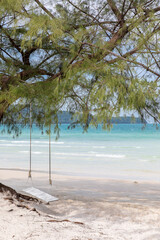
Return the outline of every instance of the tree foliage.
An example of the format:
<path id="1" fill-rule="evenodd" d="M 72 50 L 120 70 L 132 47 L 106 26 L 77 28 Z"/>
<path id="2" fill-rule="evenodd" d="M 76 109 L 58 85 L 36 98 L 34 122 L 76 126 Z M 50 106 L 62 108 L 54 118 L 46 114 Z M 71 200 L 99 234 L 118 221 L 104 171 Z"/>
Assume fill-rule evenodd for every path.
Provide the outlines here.
<path id="1" fill-rule="evenodd" d="M 99 122 L 103 122 L 104 127 L 109 126 L 112 116 L 118 116 L 121 111 L 136 111 L 143 119 L 152 116 L 155 122 L 159 122 L 159 92 L 160 70 L 160 9 L 159 0 L 101 0 L 97 1 L 91 0 L 86 1 L 82 0 L 63 0 L 47 2 L 38 0 L 0 0 L 0 121 L 6 124 L 13 129 L 18 118 L 22 118 L 25 125 L 27 121 L 27 110 L 24 115 L 21 110 L 32 102 L 32 106 L 35 110 L 33 115 L 39 125 L 50 124 L 54 117 L 54 122 L 58 124 L 56 116 L 58 111 L 64 109 L 73 112 L 79 116 L 79 122 L 87 129 L 89 122 L 96 126 Z"/>

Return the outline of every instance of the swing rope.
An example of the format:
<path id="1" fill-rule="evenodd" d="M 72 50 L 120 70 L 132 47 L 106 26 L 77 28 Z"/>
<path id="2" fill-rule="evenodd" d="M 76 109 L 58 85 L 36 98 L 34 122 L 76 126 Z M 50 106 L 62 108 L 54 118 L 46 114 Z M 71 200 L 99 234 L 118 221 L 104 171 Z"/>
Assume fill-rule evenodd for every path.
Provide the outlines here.
<path id="1" fill-rule="evenodd" d="M 30 156 L 29 169 L 28 178 L 32 178 L 31 171 L 32 171 L 31 169 L 32 165 L 31 167 L 32 162 L 31 159 L 32 161 L 31 157 L 32 145 L 31 147 L 32 135 L 32 111 L 31 102 L 30 105 Z"/>
<path id="2" fill-rule="evenodd" d="M 51 123 L 49 126 L 49 184 L 52 185 L 51 171 Z"/>

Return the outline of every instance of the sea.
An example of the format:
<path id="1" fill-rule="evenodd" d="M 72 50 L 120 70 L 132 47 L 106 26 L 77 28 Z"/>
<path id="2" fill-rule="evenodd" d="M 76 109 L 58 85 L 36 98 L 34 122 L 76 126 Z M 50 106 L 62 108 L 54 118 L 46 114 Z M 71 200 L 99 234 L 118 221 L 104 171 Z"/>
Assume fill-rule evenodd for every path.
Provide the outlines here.
<path id="1" fill-rule="evenodd" d="M 136 181 L 140 180 L 149 181 L 160 181 L 160 126 L 157 130 L 156 125 L 148 124 L 145 127 L 140 124 L 115 124 L 110 131 L 106 130 L 103 130 L 100 124 L 97 129 L 92 127 L 89 128 L 87 133 L 83 133 L 83 129 L 79 126 L 74 129 L 68 129 L 68 124 L 62 124 L 60 127 L 60 137 L 57 141 L 54 132 L 51 136 L 51 163 L 52 175 L 57 174 L 71 176 L 79 176 L 95 178 L 130 180 Z M 30 155 L 30 132 L 29 127 L 26 127 L 18 138 L 15 139 L 10 135 L 6 133 L 0 135 L 0 169 L 10 169 L 29 170 Z M 31 147 L 32 145 L 31 158 L 32 163 L 31 167 L 33 171 L 41 171 L 47 172 L 49 167 L 49 136 L 45 133 L 42 135 L 40 130 L 36 126 L 32 126 L 32 136 Z"/>

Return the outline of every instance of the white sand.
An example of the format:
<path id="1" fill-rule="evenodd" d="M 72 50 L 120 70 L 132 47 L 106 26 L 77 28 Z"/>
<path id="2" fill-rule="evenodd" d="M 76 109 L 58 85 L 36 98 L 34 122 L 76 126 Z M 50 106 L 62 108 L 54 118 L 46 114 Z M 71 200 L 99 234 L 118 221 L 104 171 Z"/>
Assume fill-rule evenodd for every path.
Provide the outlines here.
<path id="1" fill-rule="evenodd" d="M 17 202 L 14 204 L 7 200 L 4 200 L 4 195 L 0 194 L 0 240 L 23 240 L 27 239 L 32 240 L 90 240 L 160 240 L 160 208 L 159 204 L 160 198 L 159 184 L 147 183 L 140 183 L 136 184 L 132 182 L 122 181 L 111 181 L 77 178 L 61 176 L 55 176 L 55 180 L 52 187 L 47 187 L 46 175 L 37 173 L 33 176 L 38 179 L 32 183 L 38 187 L 59 197 L 59 201 L 53 203 L 49 205 L 43 205 L 37 206 L 37 209 L 44 210 L 40 216 L 36 212 L 16 206 Z M 25 172 L 4 171 L 0 171 L 0 182 L 16 188 L 20 190 L 30 184 L 27 180 Z M 69 219 L 72 222 L 47 222 L 54 219 L 61 220 Z M 26 202 L 25 204 L 32 210 L 33 204 Z M 73 223 L 78 221 L 84 223 L 84 225 Z M 47 210 L 53 217 L 47 216 Z"/>

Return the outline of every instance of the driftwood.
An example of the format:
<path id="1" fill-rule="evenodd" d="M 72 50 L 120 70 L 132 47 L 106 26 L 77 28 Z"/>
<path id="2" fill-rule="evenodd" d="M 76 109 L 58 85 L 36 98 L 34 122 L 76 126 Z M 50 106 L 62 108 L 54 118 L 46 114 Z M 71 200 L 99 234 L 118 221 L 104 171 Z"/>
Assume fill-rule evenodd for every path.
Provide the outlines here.
<path id="1" fill-rule="evenodd" d="M 41 214 L 36 210 L 38 209 L 31 207 L 26 204 L 26 201 L 39 202 L 40 204 L 40 201 L 38 199 L 25 195 L 22 194 L 17 192 L 13 189 L 12 188 L 5 185 L 1 183 L 0 184 L 0 192 L 4 193 L 8 193 L 6 194 L 8 195 L 4 197 L 5 200 L 9 200 L 10 202 L 15 204 L 18 207 L 22 208 L 26 208 L 27 210 L 34 211 L 39 215 Z M 9 212 L 13 211 L 13 209 L 10 209 Z M 9 193 L 10 196 L 8 196 Z M 24 202 L 24 204 L 21 203 Z"/>
<path id="2" fill-rule="evenodd" d="M 16 199 L 16 200 L 21 201 L 24 199 L 28 201 L 33 201 L 38 202 L 40 201 L 36 198 L 35 198 L 25 195 L 22 194 L 17 192 L 13 189 L 12 188 L 5 185 L 1 183 L 0 184 L 0 192 L 4 193 L 8 193 Z M 8 199 L 9 200 L 12 200 L 10 199 L 9 198 L 8 196 Z"/>
<path id="3" fill-rule="evenodd" d="M 0 192 L 3 193 L 8 193 L 12 196 L 7 196 L 3 198 L 6 200 L 8 200 L 13 203 L 18 207 L 23 208 L 25 208 L 31 211 L 35 211 L 38 215 L 42 215 L 41 214 L 36 208 L 28 206 L 25 204 L 19 203 L 21 202 L 25 202 L 25 200 L 29 201 L 33 201 L 40 202 L 38 199 L 25 195 L 22 194 L 17 192 L 13 189 L 12 188 L 5 185 L 1 183 L 0 184 Z M 74 224 L 83 225 L 84 225 L 84 223 L 76 221 L 71 221 L 67 219 L 60 220 L 56 219 L 54 219 L 51 216 L 45 216 L 47 217 L 51 217 L 52 219 L 47 220 L 47 222 L 53 223 L 54 222 L 69 222 Z M 13 211 L 13 209 L 10 209 L 9 212 Z M 16 200 L 18 201 L 13 201 Z"/>
<path id="4" fill-rule="evenodd" d="M 49 219 L 51 220 L 47 220 L 47 222 L 69 222 L 74 224 L 83 225 L 84 225 L 84 223 L 76 221 L 71 221 L 67 219 L 59 220 L 53 219 Z"/>

